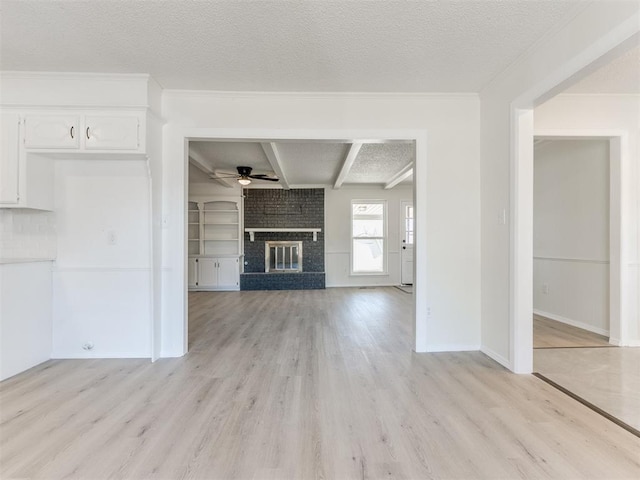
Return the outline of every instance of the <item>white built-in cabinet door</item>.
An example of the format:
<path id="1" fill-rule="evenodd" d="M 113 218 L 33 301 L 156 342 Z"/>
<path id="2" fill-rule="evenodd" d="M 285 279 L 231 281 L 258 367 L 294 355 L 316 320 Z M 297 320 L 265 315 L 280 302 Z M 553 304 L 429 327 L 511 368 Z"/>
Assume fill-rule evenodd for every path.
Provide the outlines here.
<path id="1" fill-rule="evenodd" d="M 239 258 L 217 258 L 218 266 L 218 288 L 223 289 L 231 289 L 237 287 L 239 283 Z"/>
<path id="2" fill-rule="evenodd" d="M 200 257 L 198 260 L 198 288 L 217 287 L 217 263 L 218 259 L 214 258 L 206 257 Z"/>
<path id="3" fill-rule="evenodd" d="M 136 150 L 139 146 L 139 122 L 137 117 L 133 116 L 90 116 L 85 116 L 84 131 L 84 145 L 87 150 Z"/>
<path id="4" fill-rule="evenodd" d="M 18 203 L 19 197 L 19 168 L 20 164 L 19 159 L 19 133 L 20 119 L 18 114 L 2 113 L 0 120 L 1 139 L 0 152 L 0 204 L 14 204 Z"/>
<path id="5" fill-rule="evenodd" d="M 69 149 L 77 149 L 80 145 L 79 117 L 72 115 L 27 115 L 25 118 L 25 147 L 29 149 L 56 149 L 60 148 Z"/>
<path id="6" fill-rule="evenodd" d="M 197 287 L 198 283 L 198 259 L 194 258 L 188 258 L 188 287 L 193 288 Z"/>

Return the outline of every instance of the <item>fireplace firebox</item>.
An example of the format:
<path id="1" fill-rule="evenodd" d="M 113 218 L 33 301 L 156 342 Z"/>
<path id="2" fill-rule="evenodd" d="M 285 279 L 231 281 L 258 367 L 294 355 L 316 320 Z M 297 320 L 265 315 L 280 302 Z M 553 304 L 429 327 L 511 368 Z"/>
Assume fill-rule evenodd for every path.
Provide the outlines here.
<path id="1" fill-rule="evenodd" d="M 275 272 L 279 273 L 298 272 L 303 272 L 303 258 L 302 241 L 267 241 L 265 244 L 265 272 Z"/>

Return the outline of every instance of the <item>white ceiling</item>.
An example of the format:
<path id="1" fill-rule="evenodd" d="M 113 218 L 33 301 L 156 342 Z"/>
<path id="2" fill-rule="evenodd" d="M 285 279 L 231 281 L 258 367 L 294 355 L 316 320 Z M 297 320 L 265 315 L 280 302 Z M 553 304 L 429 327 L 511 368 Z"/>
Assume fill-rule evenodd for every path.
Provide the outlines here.
<path id="1" fill-rule="evenodd" d="M 375 2 L 337 1 L 191 1 L 177 0 L 155 1 L 129 0 L 99 1 L 40 1 L 2 0 L 0 66 L 1 70 L 149 73 L 165 88 L 247 91 L 320 91 L 477 92 L 547 32 L 567 22 L 589 3 L 579 0 L 534 1 L 530 0 L 382 1 Z"/>
<path id="2" fill-rule="evenodd" d="M 349 142 L 270 142 L 275 148 L 277 163 L 289 185 L 297 187 L 324 185 L 335 185 L 352 146 Z M 205 172 L 236 172 L 236 166 L 249 166 L 253 168 L 253 173 L 262 173 L 273 175 L 277 168 L 271 163 L 264 150 L 263 144 L 256 142 L 238 142 L 199 141 L 190 143 L 190 155 L 192 164 L 190 170 L 190 183 L 213 182 Z M 343 185 L 373 185 L 384 186 L 413 163 L 415 149 L 413 143 L 373 143 L 362 145 L 344 180 Z M 252 184 L 251 188 L 272 187 L 272 183 L 255 180 Z M 408 175 L 401 184 L 412 185 L 412 176 Z"/>
<path id="3" fill-rule="evenodd" d="M 42 1 L 0 0 L 0 70 L 141 73 L 151 74 L 164 88 L 251 91 L 459 92 L 477 92 L 545 34 L 560 27 L 587 6 L 584 0 L 550 0 L 332 1 L 259 1 L 109 0 L 54 0 Z M 290 185 L 332 185 L 337 179 L 351 145 L 335 143 L 280 143 L 276 144 L 280 165 Z M 413 159 L 413 145 L 379 144 L 363 146 L 344 180 L 344 184 L 385 184 Z M 253 166 L 255 174 L 275 171 L 260 144 L 248 142 L 197 142 L 191 149 L 207 169 L 233 171 L 237 165 Z M 635 49 L 571 87 L 569 93 L 638 93 L 640 49 Z M 208 176 L 191 168 L 192 178 L 207 182 Z M 403 181 L 411 183 L 411 175 Z"/>

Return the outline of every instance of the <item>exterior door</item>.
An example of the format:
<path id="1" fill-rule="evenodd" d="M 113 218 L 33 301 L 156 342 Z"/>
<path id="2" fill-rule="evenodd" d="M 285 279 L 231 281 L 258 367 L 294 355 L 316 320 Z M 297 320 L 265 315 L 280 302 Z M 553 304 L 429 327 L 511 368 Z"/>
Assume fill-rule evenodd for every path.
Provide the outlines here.
<path id="1" fill-rule="evenodd" d="M 403 221 L 401 224 L 402 231 L 401 232 L 401 284 L 413 285 L 414 281 L 414 210 L 413 203 L 408 201 L 403 201 L 401 204 Z"/>

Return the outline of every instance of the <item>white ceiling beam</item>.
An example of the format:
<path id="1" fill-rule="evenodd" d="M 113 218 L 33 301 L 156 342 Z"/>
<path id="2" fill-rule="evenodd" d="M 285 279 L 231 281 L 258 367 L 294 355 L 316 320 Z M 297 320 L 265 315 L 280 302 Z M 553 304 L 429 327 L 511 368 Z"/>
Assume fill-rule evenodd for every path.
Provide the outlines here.
<path id="1" fill-rule="evenodd" d="M 216 171 L 211 168 L 211 167 L 204 157 L 197 152 L 189 149 L 189 163 L 197 168 L 209 176 L 210 178 L 226 188 L 234 188 L 236 185 L 227 181 L 225 179 L 216 177 Z"/>
<path id="2" fill-rule="evenodd" d="M 290 186 L 283 171 L 281 159 L 275 142 L 265 142 L 261 144 L 262 148 L 272 168 L 276 175 L 279 179 L 279 183 L 283 189 L 288 190 L 290 189 Z"/>
<path id="3" fill-rule="evenodd" d="M 348 175 L 363 144 L 364 143 L 358 142 L 354 142 L 351 146 L 348 153 L 344 159 L 343 164 L 334 184 L 333 189 L 340 189 L 342 185 Z"/>
<path id="4" fill-rule="evenodd" d="M 391 177 L 389 181 L 385 184 L 384 189 L 389 189 L 393 188 L 400 183 L 413 175 L 413 162 L 411 162 L 401 170 L 393 176 Z"/>

